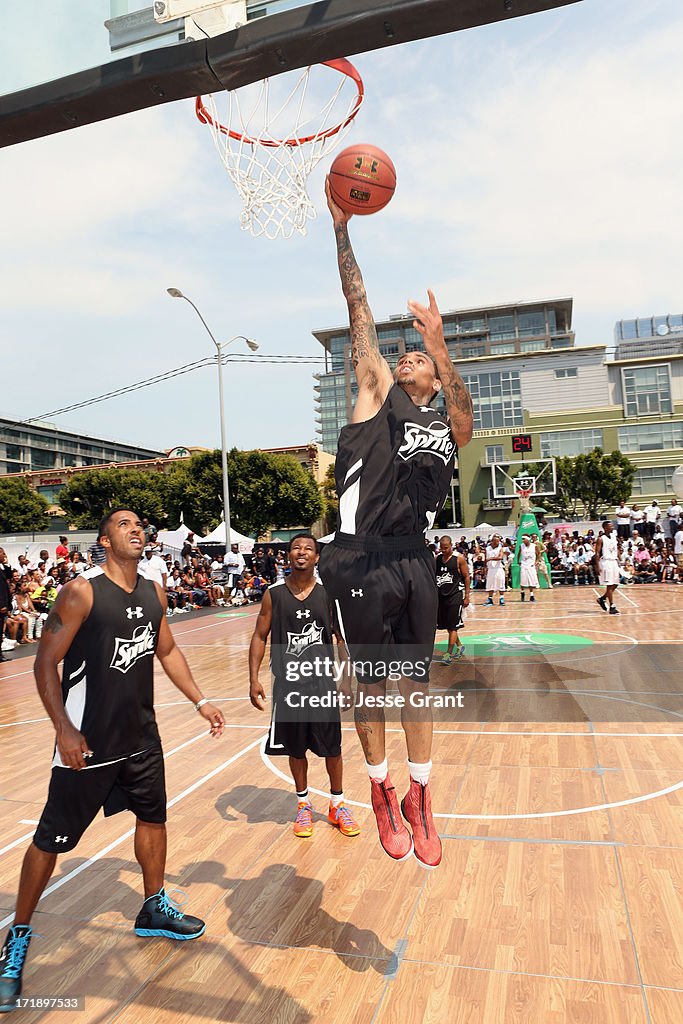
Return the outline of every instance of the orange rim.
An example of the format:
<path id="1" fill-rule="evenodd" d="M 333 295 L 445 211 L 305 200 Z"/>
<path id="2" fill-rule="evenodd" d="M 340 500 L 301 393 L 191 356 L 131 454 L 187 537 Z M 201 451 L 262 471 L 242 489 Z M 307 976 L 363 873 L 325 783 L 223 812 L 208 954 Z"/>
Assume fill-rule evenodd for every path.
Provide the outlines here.
<path id="1" fill-rule="evenodd" d="M 357 96 L 352 109 L 346 118 L 338 124 L 322 132 L 281 140 L 263 140 L 245 135 L 227 127 L 220 122 L 213 119 L 205 107 L 202 96 L 197 97 L 195 103 L 195 113 L 201 123 L 208 124 L 221 133 L 228 136 L 236 141 L 242 141 L 248 144 L 276 148 L 283 146 L 296 147 L 309 143 L 315 140 L 333 137 L 354 119 L 364 99 L 364 86 L 361 76 L 353 64 L 345 58 L 339 58 L 321 63 L 354 80 L 357 88 Z"/>

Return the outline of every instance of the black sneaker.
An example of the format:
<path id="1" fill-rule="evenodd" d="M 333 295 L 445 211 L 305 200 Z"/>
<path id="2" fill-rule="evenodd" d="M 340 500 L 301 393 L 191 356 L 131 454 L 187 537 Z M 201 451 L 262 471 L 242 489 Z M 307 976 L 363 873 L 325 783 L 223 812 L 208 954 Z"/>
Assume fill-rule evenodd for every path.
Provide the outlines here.
<path id="1" fill-rule="evenodd" d="M 31 927 L 27 925 L 15 925 L 10 928 L 4 945 L 0 951 L 0 1012 L 8 1012 L 16 1008 L 16 1001 L 22 990 L 22 973 L 32 933 Z"/>
<path id="2" fill-rule="evenodd" d="M 619 611 L 613 606 L 612 605 L 609 609 L 609 614 L 619 614 Z"/>
<path id="3" fill-rule="evenodd" d="M 606 600 L 604 596 L 597 598 L 597 602 L 602 609 L 603 611 L 607 611 L 608 609 L 607 610 Z"/>
<path id="4" fill-rule="evenodd" d="M 205 922 L 198 918 L 183 914 L 162 887 L 159 892 L 146 899 L 136 919 L 134 928 L 136 935 L 146 937 L 165 937 L 178 940 L 189 940 L 201 936 L 205 930 Z"/>

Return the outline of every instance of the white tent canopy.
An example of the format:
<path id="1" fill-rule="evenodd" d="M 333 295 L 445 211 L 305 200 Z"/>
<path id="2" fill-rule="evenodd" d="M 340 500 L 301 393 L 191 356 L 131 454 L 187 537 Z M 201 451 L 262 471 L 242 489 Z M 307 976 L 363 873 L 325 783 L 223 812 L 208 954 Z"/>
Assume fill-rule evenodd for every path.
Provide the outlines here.
<path id="1" fill-rule="evenodd" d="M 240 553 L 251 553 L 255 544 L 254 540 L 239 533 L 235 530 L 231 528 L 230 533 L 230 544 L 238 544 Z M 226 532 L 225 523 L 223 520 L 216 529 L 207 536 L 197 541 L 201 547 L 202 540 L 207 543 L 212 543 L 225 544 Z"/>

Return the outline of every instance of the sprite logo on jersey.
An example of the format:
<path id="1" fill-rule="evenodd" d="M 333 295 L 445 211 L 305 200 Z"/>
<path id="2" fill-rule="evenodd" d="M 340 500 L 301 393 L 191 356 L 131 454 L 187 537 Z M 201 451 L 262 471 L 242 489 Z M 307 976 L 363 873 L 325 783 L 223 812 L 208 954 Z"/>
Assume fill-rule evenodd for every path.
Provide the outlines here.
<path id="1" fill-rule="evenodd" d="M 440 420 L 436 420 L 427 426 L 407 421 L 404 427 L 404 440 L 397 454 L 406 461 L 421 453 L 432 453 L 442 460 L 447 465 L 455 452 L 455 444 L 452 438 L 448 424 Z"/>
<path id="2" fill-rule="evenodd" d="M 138 661 L 146 656 L 155 654 L 156 635 L 150 623 L 136 627 L 131 638 L 115 638 L 115 645 L 110 667 L 124 674 Z"/>
<path id="3" fill-rule="evenodd" d="M 288 643 L 285 654 L 299 657 L 309 647 L 323 643 L 323 627 L 318 625 L 316 620 L 305 626 L 300 634 L 288 632 Z"/>

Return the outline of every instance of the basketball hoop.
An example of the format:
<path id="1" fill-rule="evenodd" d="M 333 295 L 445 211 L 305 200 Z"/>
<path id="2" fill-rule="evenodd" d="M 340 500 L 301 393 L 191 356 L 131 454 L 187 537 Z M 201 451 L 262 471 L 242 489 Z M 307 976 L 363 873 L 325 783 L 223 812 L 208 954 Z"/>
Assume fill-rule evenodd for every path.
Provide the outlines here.
<path id="1" fill-rule="evenodd" d="M 523 513 L 527 513 L 531 512 L 531 503 L 530 498 L 532 493 L 532 489 L 518 488 L 516 492 L 520 505 L 520 511 Z"/>
<path id="2" fill-rule="evenodd" d="M 307 220 L 315 218 L 316 210 L 307 192 L 307 177 L 321 159 L 335 149 L 346 135 L 364 99 L 364 86 L 359 73 L 347 59 L 341 58 L 305 68 L 287 96 L 273 100 L 271 80 L 265 79 L 256 85 L 227 91 L 228 114 L 221 120 L 214 95 L 197 98 L 195 108 L 199 121 L 208 126 L 220 158 L 244 205 L 240 219 L 241 227 L 255 236 L 290 237 L 295 230 L 305 235 Z M 336 90 L 320 109 L 313 110 L 309 87 L 312 74 L 318 79 L 317 69 L 327 66 L 341 75 Z"/>

